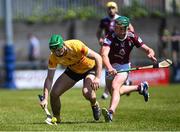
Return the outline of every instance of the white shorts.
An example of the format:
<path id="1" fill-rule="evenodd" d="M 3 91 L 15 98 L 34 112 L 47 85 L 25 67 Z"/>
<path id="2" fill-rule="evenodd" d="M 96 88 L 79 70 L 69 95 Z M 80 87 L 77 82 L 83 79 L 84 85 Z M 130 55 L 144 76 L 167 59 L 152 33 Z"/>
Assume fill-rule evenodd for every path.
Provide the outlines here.
<path id="1" fill-rule="evenodd" d="M 113 63 L 115 64 L 112 64 L 112 66 L 115 70 L 116 68 L 116 71 L 120 71 L 127 70 L 131 68 L 131 63 L 124 64 L 122 65 L 117 63 Z M 113 79 L 113 77 L 112 76 L 108 74 L 107 69 L 106 71 L 106 78 L 109 79 Z M 122 72 L 127 75 L 128 75 L 128 72 Z"/>

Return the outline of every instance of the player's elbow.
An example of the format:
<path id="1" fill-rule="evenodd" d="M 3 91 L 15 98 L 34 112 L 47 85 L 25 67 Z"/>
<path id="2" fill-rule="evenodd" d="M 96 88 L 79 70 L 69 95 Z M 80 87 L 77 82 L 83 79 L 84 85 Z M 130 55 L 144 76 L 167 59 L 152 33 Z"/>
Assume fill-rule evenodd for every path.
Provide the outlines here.
<path id="1" fill-rule="evenodd" d="M 105 53 L 101 52 L 101 55 L 102 59 L 106 58 L 107 56 Z"/>

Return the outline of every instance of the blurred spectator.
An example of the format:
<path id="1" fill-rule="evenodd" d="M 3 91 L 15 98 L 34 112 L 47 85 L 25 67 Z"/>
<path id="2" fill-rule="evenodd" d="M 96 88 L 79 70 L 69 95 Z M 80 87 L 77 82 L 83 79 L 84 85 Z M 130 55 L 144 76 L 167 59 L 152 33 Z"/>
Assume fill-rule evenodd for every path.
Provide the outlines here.
<path id="1" fill-rule="evenodd" d="M 161 21 L 159 28 L 159 44 L 160 42 L 159 49 L 159 57 L 162 58 L 167 58 L 168 57 L 167 50 L 168 43 L 170 39 L 170 33 L 167 28 L 167 25 L 166 18 L 162 18 Z"/>
<path id="2" fill-rule="evenodd" d="M 168 56 L 168 52 L 167 54 L 168 50 L 168 43 L 169 43 L 171 38 L 169 30 L 166 28 L 163 30 L 163 37 L 162 35 L 161 40 L 162 44 L 161 42 L 162 46 L 161 49 L 162 47 L 162 57 L 167 58 Z"/>
<path id="3" fill-rule="evenodd" d="M 114 2 L 109 2 L 106 4 L 107 12 L 108 16 L 107 16 L 104 18 L 100 20 L 100 23 L 96 33 L 97 38 L 100 46 L 104 45 L 103 44 L 104 37 L 110 32 L 112 32 L 114 29 L 115 23 L 115 19 L 119 17 L 118 13 L 117 15 L 118 11 L 118 7 L 116 3 Z M 106 99 L 108 98 L 109 92 L 107 88 L 108 87 L 105 87 L 104 92 L 101 97 L 102 99 Z"/>
<path id="4" fill-rule="evenodd" d="M 111 1 L 106 4 L 107 12 L 108 15 L 102 19 L 101 18 L 100 23 L 98 29 L 96 33 L 97 38 L 100 45 L 101 46 L 102 46 L 104 37 L 110 32 L 114 31 L 115 22 L 114 22 L 116 18 L 117 18 L 121 15 L 118 15 L 118 7 L 116 3 Z M 132 25 L 130 23 L 129 30 L 134 31 L 134 29 Z"/>
<path id="5" fill-rule="evenodd" d="M 28 41 L 29 45 L 28 49 L 29 47 L 28 51 L 29 49 L 28 54 L 28 60 L 31 61 L 35 61 L 39 59 L 40 55 L 40 44 L 39 40 L 36 36 L 31 33 L 28 34 Z"/>
<path id="6" fill-rule="evenodd" d="M 175 25 L 173 28 L 172 36 L 171 37 L 171 41 L 172 53 L 172 57 L 174 65 L 175 66 L 179 65 L 178 64 L 178 60 L 179 46 L 180 37 L 180 33 Z"/>
<path id="7" fill-rule="evenodd" d="M 162 39 L 162 38 L 164 35 L 164 30 L 165 30 L 167 25 L 166 18 L 162 18 L 160 22 L 158 34 L 159 35 L 158 48 L 159 57 L 161 58 L 166 56 L 166 49 L 167 45 Z"/>

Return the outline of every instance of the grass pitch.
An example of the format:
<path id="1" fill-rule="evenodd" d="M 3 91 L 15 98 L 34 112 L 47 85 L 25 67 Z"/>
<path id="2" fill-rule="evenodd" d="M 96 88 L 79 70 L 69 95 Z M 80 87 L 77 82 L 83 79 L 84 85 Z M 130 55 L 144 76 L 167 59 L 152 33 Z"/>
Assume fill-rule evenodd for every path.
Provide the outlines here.
<path id="1" fill-rule="evenodd" d="M 134 131 L 176 131 L 180 130 L 180 85 L 172 85 L 168 86 L 154 87 L 150 88 L 150 99 L 148 103 L 144 103 L 143 97 L 136 93 L 132 93 L 129 97 L 125 96 L 121 96 L 121 101 L 115 115 L 112 123 L 105 123 L 103 117 L 97 122 L 93 121 L 93 118 L 91 108 L 89 102 L 85 100 L 81 93 L 81 89 L 77 89 L 75 88 L 70 90 L 62 96 L 62 123 L 56 126 L 51 126 L 44 123 L 45 116 L 44 111 L 40 108 L 39 103 L 37 96 L 43 90 L 8 90 L 0 89 L 0 131 L 64 131 L 68 130 L 73 131 L 122 131 L 127 130 Z M 109 100 L 101 100 L 100 98 L 103 88 L 102 88 L 97 91 L 98 100 L 102 108 L 103 107 L 108 107 Z"/>

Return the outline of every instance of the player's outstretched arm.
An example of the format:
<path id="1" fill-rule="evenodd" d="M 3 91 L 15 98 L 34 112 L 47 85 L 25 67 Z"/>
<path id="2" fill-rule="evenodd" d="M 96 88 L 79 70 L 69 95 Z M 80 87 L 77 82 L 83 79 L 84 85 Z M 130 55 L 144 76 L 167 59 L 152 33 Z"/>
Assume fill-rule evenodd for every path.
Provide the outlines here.
<path id="1" fill-rule="evenodd" d="M 44 99 L 45 100 L 41 101 L 40 105 L 43 107 L 47 106 L 49 92 L 51 89 L 52 84 L 55 71 L 55 69 L 48 69 L 48 71 L 46 79 L 45 78 L 43 93 Z"/>
<path id="2" fill-rule="evenodd" d="M 141 47 L 146 53 L 148 58 L 150 59 L 155 63 L 157 63 L 157 59 L 156 59 L 154 50 L 146 45 L 147 44 L 143 44 Z"/>

